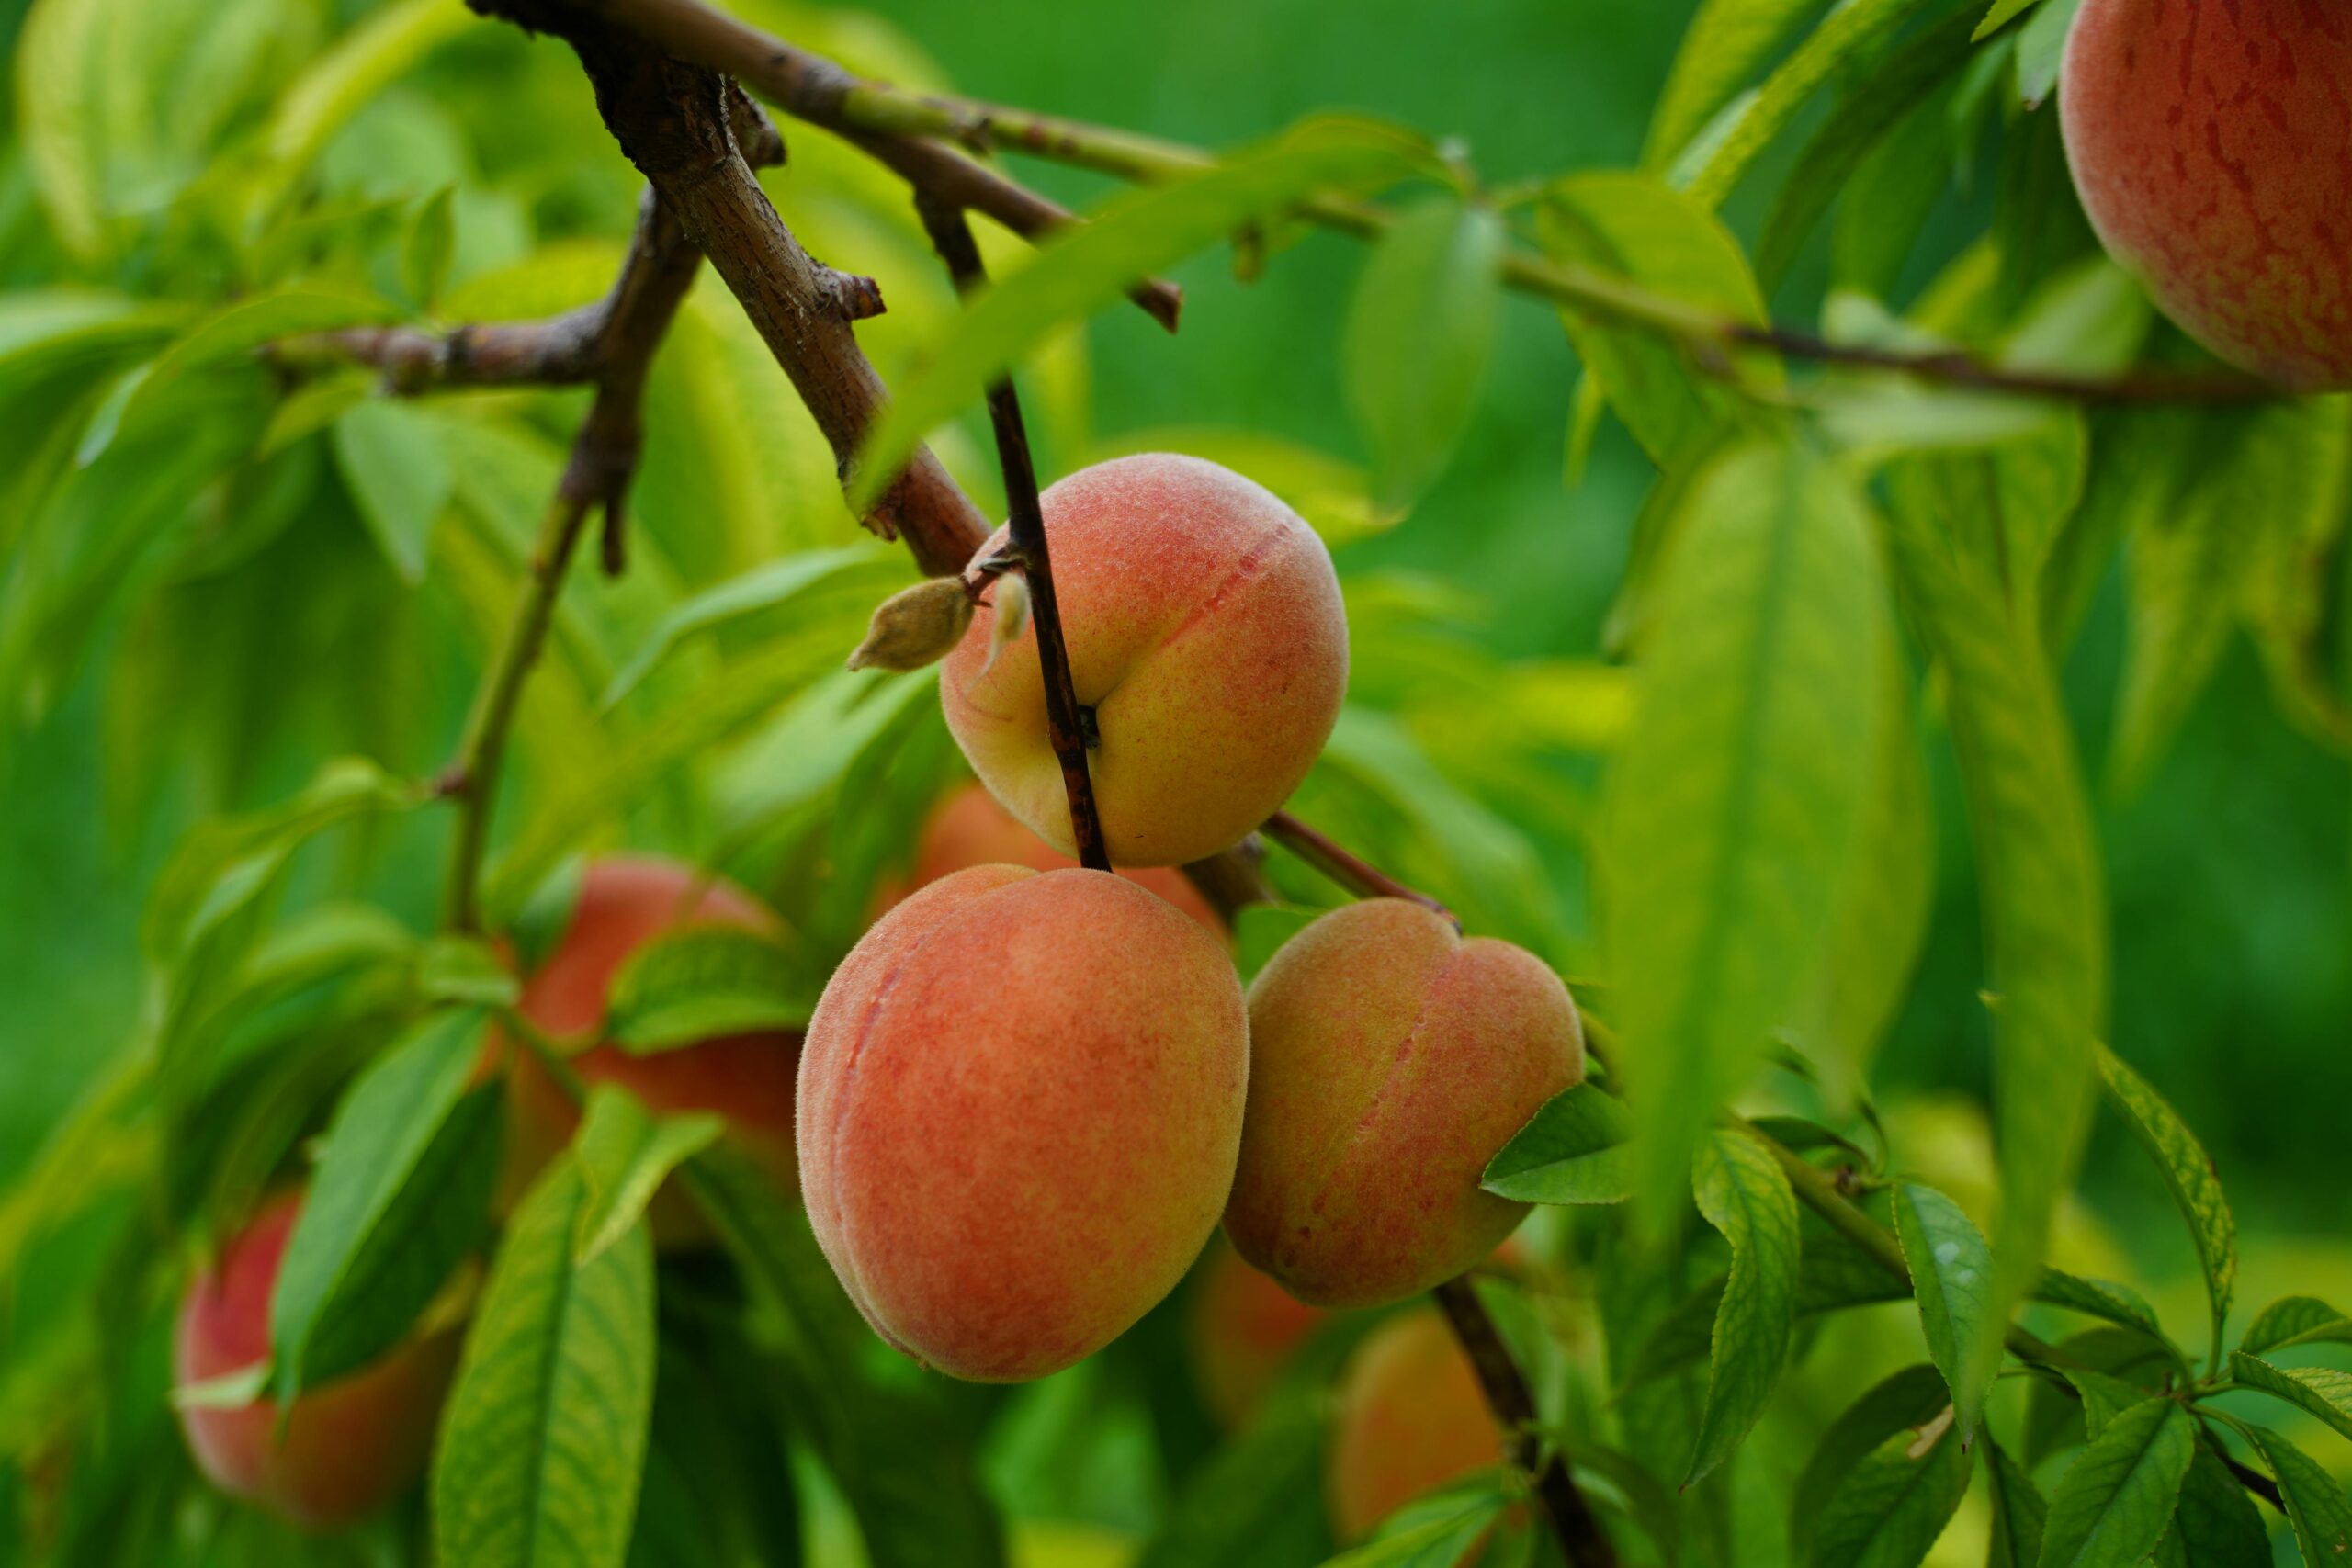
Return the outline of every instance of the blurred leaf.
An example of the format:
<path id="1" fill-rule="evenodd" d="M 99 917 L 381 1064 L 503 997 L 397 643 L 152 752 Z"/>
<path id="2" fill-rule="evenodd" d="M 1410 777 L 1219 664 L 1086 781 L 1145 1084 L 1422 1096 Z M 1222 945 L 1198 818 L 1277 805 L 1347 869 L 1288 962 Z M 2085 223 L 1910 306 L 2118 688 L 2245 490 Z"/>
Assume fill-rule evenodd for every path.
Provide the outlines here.
<path id="1" fill-rule="evenodd" d="M 416 991 L 427 1002 L 445 1002 L 489 1008 L 510 1007 L 519 999 L 522 987 L 512 967 L 489 942 L 472 936 L 446 931 L 426 942 L 419 953 L 416 967 Z"/>
<path id="2" fill-rule="evenodd" d="M 608 710 L 639 684 L 674 649 L 688 639 L 752 615 L 790 606 L 801 594 L 814 587 L 871 582 L 876 596 L 904 581 L 904 566 L 893 558 L 879 558 L 865 546 L 790 555 L 694 596 L 665 615 L 651 637 L 607 686 L 600 701 Z"/>
<path id="3" fill-rule="evenodd" d="M 2109 1099 L 2154 1161 L 2190 1230 L 2199 1255 L 2209 1298 L 2213 1341 L 2217 1353 L 2233 1292 L 2237 1265 L 2234 1222 L 2211 1158 L 2183 1120 L 2149 1084 L 2103 1043 L 2096 1047 L 2097 1062 Z"/>
<path id="4" fill-rule="evenodd" d="M 308 64 L 282 93 L 261 138 L 266 163 L 252 189 L 251 212 L 266 216 L 293 187 L 331 137 L 365 105 L 442 43 L 472 30 L 478 23 L 468 10 L 436 0 L 397 0 L 376 9 Z"/>
<path id="5" fill-rule="evenodd" d="M 1625 1147 L 1633 1122 L 1623 1105 L 1590 1084 L 1577 1084 L 1548 1100 L 1488 1163 L 1481 1183 L 1487 1190 L 1517 1201 L 1559 1204 L 1616 1203 L 1623 1201 L 1631 1191 Z"/>
<path id="6" fill-rule="evenodd" d="M 368 1363 L 400 1340 L 483 1233 L 499 1163 L 503 1105 L 495 1085 L 466 1094 L 482 1059 L 484 1015 L 464 1009 L 430 1017 L 368 1070 L 346 1094 L 326 1135 L 325 1150 L 287 1246 L 271 1299 L 270 1335 L 280 1401 Z"/>
<path id="7" fill-rule="evenodd" d="M 1750 1077 L 1772 1026 L 1786 1016 L 1826 935 L 1853 845 L 1881 718 L 1875 689 L 1889 628 L 1862 504 L 1835 468 L 1802 451 L 1755 445 L 1717 460 L 1690 494 L 1642 671 L 1637 725 L 1612 765 L 1601 862 L 1636 1137 L 1634 1190 L 1653 1226 L 1663 1225 L 1702 1129 Z"/>
<path id="8" fill-rule="evenodd" d="M 1952 1389 L 1961 1445 L 1972 1442 L 1997 1368 L 1977 1367 L 1969 1352 L 1983 1330 L 1982 1320 L 1992 1273 L 1991 1252 L 1980 1232 L 1962 1209 L 1944 1194 L 1918 1183 L 1901 1183 L 1892 1190 L 1894 1228 L 1914 1280 L 1922 1325 L 1931 1356 Z"/>
<path id="9" fill-rule="evenodd" d="M 445 186 L 425 199 L 411 226 L 403 250 L 401 280 L 410 300 L 424 313 L 432 314 L 447 280 L 455 252 L 454 186 Z"/>
<path id="10" fill-rule="evenodd" d="M 1508 236 L 1500 220 L 1489 208 L 1441 197 L 1408 209 L 1378 242 L 1358 281 L 1342 345 L 1343 377 L 1349 402 L 1375 459 L 1377 503 L 1385 510 L 1403 511 L 1443 472 L 1474 411 L 1491 354 L 1500 299 L 1500 263 Z"/>
<path id="11" fill-rule="evenodd" d="M 1286 905 L 1257 903 L 1242 907 L 1234 916 L 1235 965 L 1246 986 L 1283 945 L 1326 911 Z"/>
<path id="12" fill-rule="evenodd" d="M 2283 1436 L 2262 1427 L 2244 1423 L 2239 1427 L 2268 1465 L 2283 1496 L 2286 1513 L 2306 1568 L 2338 1562 L 2352 1552 L 2352 1506 L 2340 1484 L 2321 1466 Z"/>
<path id="13" fill-rule="evenodd" d="M 2245 1332 L 2238 1348 L 2250 1355 L 2310 1343 L 2352 1343 L 2352 1319 L 2324 1302 L 2309 1296 L 2288 1296 L 2262 1310 Z"/>
<path id="14" fill-rule="evenodd" d="M 2030 1473 L 1988 1434 L 1984 1442 L 1990 1503 L 1991 1541 L 1986 1568 L 2037 1568 L 2049 1509 Z"/>
<path id="15" fill-rule="evenodd" d="M 1974 36 L 1980 39 L 1988 37 L 2000 28 L 2036 5 L 2041 4 L 2042 0 L 1994 0 L 1994 4 L 1978 28 Z"/>
<path id="16" fill-rule="evenodd" d="M 824 986 L 825 973 L 799 945 L 778 935 L 732 927 L 702 925 L 685 927 L 658 935 L 633 951 L 613 977 L 605 1023 L 605 1037 L 634 1055 L 650 1055 L 727 1035 L 804 1027 Z"/>
<path id="17" fill-rule="evenodd" d="M 1161 271 L 1233 232 L 1318 196 L 1366 193 L 1432 167 L 1431 154 L 1416 138 L 1368 120 L 1315 119 L 1193 176 L 1128 194 L 1092 215 L 1089 222 L 1042 249 L 1033 262 L 1000 279 L 949 327 L 912 374 L 903 378 L 888 411 L 867 434 L 856 458 L 849 499 L 853 511 L 865 513 L 902 468 L 927 431 L 978 399 L 986 383 L 1057 329 L 1116 302 L 1136 279 Z"/>
<path id="18" fill-rule="evenodd" d="M 2083 1279 L 2054 1269 L 2045 1269 L 2034 1299 L 2098 1317 L 2123 1326 L 2141 1329 L 2152 1336 L 2160 1336 L 2158 1321 L 2147 1302 L 2129 1287 L 2113 1281 Z"/>
<path id="19" fill-rule="evenodd" d="M 389 562 L 405 581 L 414 586 L 424 578 L 432 528 L 455 492 L 455 478 L 434 423 L 402 401 L 387 399 L 360 403 L 343 415 L 332 427 L 337 462 L 355 503 Z"/>
<path id="20" fill-rule="evenodd" d="M 2197 1445 L 2197 1423 L 2183 1405 L 2168 1398 L 2146 1400 L 2120 1414 L 2089 1445 L 2061 1479 L 2051 1500 L 2041 1562 L 2042 1568 L 2127 1568 L 2153 1551 L 2171 1516 Z"/>
<path id="21" fill-rule="evenodd" d="M 1321 1493 L 1327 1415 L 1317 1400 L 1275 1400 L 1240 1437 L 1219 1449 L 1185 1481 L 1159 1534 L 1148 1544 L 1136 1568 L 1284 1568 L 1324 1560 L 1330 1545 Z"/>
<path id="22" fill-rule="evenodd" d="M 2283 712 L 2309 733 L 2340 751 L 2352 750 L 2352 682 L 2336 647 L 2346 597 L 2345 563 L 2352 559 L 2352 443 L 2345 399 L 2300 399 L 2264 423 L 2275 438 L 2251 444 L 2269 454 L 2240 495 L 2263 525 L 2255 531 L 2246 563 L 2229 562 L 2229 572 L 2240 581 L 2243 613 Z"/>
<path id="23" fill-rule="evenodd" d="M 582 1122 L 574 1141 L 574 1154 L 585 1189 L 573 1239 L 572 1263 L 582 1269 L 623 1239 L 643 1215 L 648 1203 L 672 1170 L 715 1141 L 724 1130 L 724 1120 L 716 1113 L 698 1111 L 656 1118 L 632 1093 L 608 1083 L 590 1089 Z"/>
<path id="24" fill-rule="evenodd" d="M 2296 1406 L 2352 1439 L 2352 1373 L 2322 1367 L 2282 1369 L 2241 1350 L 2230 1356 L 2231 1375 L 2240 1385 L 2260 1391 Z"/>
<path id="25" fill-rule="evenodd" d="M 1382 505 L 1373 496 L 1371 479 L 1360 466 L 1267 432 L 1237 428 L 1184 425 L 1153 427 L 1094 444 L 1088 453 L 1090 463 L 1136 453 L 1174 452 L 1203 457 L 1230 468 L 1265 487 L 1293 509 L 1332 547 L 1393 528 L 1403 513 Z"/>
<path id="26" fill-rule="evenodd" d="M 2274 1560 L 2267 1529 L 2251 1498 L 2206 1439 L 2198 1443 L 2173 1517 L 2153 1556 L 2156 1568 L 2270 1568 Z"/>
<path id="27" fill-rule="evenodd" d="M 1325 1568 L 1454 1568 L 1494 1527 L 1504 1504 L 1498 1494 L 1463 1507 L 1459 1498 L 1448 1497 L 1440 1510 L 1417 1509 L 1411 1521 L 1396 1529 L 1385 1526 L 1374 1540 L 1327 1561 Z M 1422 1519 L 1420 1512 L 1440 1511 L 1444 1517 Z"/>
<path id="28" fill-rule="evenodd" d="M 1956 550 L 1973 558 L 1996 582 L 2020 621 L 2038 617 L 2043 570 L 2061 531 L 2082 494 L 2088 437 L 2079 415 L 2069 412 L 2042 419 L 2030 431 L 1973 450 L 1905 458 L 1890 467 L 1888 478 L 1895 510 L 1907 517 L 1931 521 Z"/>
<path id="29" fill-rule="evenodd" d="M 1821 0 L 1703 0 L 1686 30 L 1653 113 L 1641 163 L 1653 170 L 1669 164 L 1696 134 L 1713 119 L 1820 6 Z"/>
<path id="30" fill-rule="evenodd" d="M 1965 1445 L 1947 1426 L 1890 1437 L 1860 1460 L 1832 1494 L 1813 1532 L 1810 1568 L 1910 1568 L 1922 1562 L 1958 1508 L 1968 1484 L 1972 1466 Z"/>
<path id="31" fill-rule="evenodd" d="M 579 1165 L 558 1158 L 516 1209 L 482 1294 L 442 1426 L 430 1487 L 437 1559 L 475 1568 L 526 1568 L 542 1562 L 618 1568 L 628 1553 L 650 1422 L 655 1356 L 653 1252 L 642 1225 L 583 1266 L 572 1262 L 573 1239 L 589 1198 Z"/>
<path id="32" fill-rule="evenodd" d="M 1699 1209 L 1732 1247 L 1732 1264 L 1714 1325 L 1707 1406 L 1685 1488 L 1729 1459 L 1761 1414 L 1784 1365 L 1794 1313 L 1799 1256 L 1797 1205 L 1787 1178 L 1757 1139 L 1740 1131 L 1716 1131 L 1699 1146 L 1694 1179 Z"/>
<path id="33" fill-rule="evenodd" d="M 2037 109 L 2056 91 L 2065 39 L 2082 0 L 2051 0 L 2038 10 L 2018 34 L 2016 68 L 2018 97 L 2028 110 Z"/>
<path id="34" fill-rule="evenodd" d="M 1905 1368 L 1874 1385 L 1827 1426 L 1795 1483 L 1789 1511 L 1791 1560 L 1801 1564 L 1811 1562 L 1813 1540 L 1833 1498 L 1850 1474 L 1890 1438 L 1902 1434 L 1914 1437 L 1950 1405 L 1949 1388 L 1934 1366 L 1922 1364 Z"/>

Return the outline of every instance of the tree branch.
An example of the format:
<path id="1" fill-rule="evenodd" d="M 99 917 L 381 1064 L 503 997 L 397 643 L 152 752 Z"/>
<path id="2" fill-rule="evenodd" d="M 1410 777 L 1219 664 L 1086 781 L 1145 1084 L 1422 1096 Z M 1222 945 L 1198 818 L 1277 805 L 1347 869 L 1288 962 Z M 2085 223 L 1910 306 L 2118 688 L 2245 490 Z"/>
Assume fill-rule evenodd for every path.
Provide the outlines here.
<path id="1" fill-rule="evenodd" d="M 1402 883 L 1363 861 L 1286 811 L 1279 811 L 1263 825 L 1262 832 L 1283 844 L 1330 879 L 1358 897 L 1394 897 L 1415 902 L 1447 919 L 1460 931 L 1460 921 L 1443 903 Z"/>
<path id="2" fill-rule="evenodd" d="M 1078 860 L 1087 868 L 1109 873 L 1112 867 L 1090 775 L 1085 732 L 1064 637 L 1035 468 L 1014 386 L 1009 373 L 989 383 L 987 395 L 1008 502 L 1007 547 L 1003 553 L 1023 572 L 1029 594 L 1043 681 L 1048 735 L 1064 779 Z M 987 284 L 985 268 L 962 208 L 919 195 L 916 204 L 920 218 L 962 295 L 968 296 Z"/>

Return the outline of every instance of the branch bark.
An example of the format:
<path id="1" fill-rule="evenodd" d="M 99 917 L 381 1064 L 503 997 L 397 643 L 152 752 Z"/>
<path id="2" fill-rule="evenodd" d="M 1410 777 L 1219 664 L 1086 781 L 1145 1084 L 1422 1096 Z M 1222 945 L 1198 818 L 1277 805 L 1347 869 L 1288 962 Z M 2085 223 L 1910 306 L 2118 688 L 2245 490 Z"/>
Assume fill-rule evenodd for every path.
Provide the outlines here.
<path id="1" fill-rule="evenodd" d="M 1402 883 L 1357 856 L 1286 811 L 1278 812 L 1265 823 L 1262 831 L 1358 897 L 1395 897 L 1417 903 L 1448 919 L 1460 931 L 1460 921 L 1443 903 Z"/>

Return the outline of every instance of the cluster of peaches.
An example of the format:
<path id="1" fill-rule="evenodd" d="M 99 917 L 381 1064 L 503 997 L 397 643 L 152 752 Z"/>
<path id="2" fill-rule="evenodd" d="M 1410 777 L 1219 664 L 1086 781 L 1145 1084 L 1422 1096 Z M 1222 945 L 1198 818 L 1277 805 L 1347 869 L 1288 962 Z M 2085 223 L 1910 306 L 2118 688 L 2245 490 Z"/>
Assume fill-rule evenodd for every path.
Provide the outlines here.
<path id="1" fill-rule="evenodd" d="M 1209 462 L 1159 455 L 1110 461 L 1055 485 L 1044 502 L 1075 689 L 1101 732 L 1090 771 L 1117 874 L 1076 867 L 1065 784 L 1048 741 L 1035 626 L 1001 638 L 985 604 L 942 671 L 945 719 L 982 783 L 950 797 L 926 825 L 909 886 L 837 967 L 805 1032 L 738 1035 L 645 1055 L 594 1043 L 570 1059 L 582 1081 L 623 1086 L 655 1111 L 717 1111 L 735 1141 L 797 1192 L 843 1288 L 881 1338 L 933 1368 L 974 1382 L 1023 1382 L 1066 1368 L 1109 1344 L 1176 1289 L 1222 1224 L 1228 1236 L 1193 1297 L 1204 1397 L 1238 1420 L 1284 1354 L 1330 1310 L 1397 1303 L 1481 1263 L 1525 1213 L 1478 1187 L 1485 1162 L 1547 1099 L 1582 1077 L 1582 1032 L 1566 987 L 1536 958 L 1404 899 L 1370 899 L 1323 915 L 1279 949 L 1244 995 L 1222 920 L 1175 867 L 1230 847 L 1277 809 L 1308 770 L 1336 721 L 1346 679 L 1347 637 L 1338 582 L 1320 540 L 1272 494 Z M 407 1485 L 424 1462 L 455 1345 L 446 1331 L 299 1398 L 280 1435 L 274 1404 L 183 1412 L 198 1461 L 218 1485 L 315 1528 L 348 1522 Z M 1361 1532 L 1420 1489 L 1498 1459 L 1499 1440 L 1468 1368 L 1433 1311 L 1387 1323 L 1359 1349 L 1336 1407 L 1330 1495 L 1340 1531 Z M 669 862 L 615 857 L 587 868 L 565 934 L 525 982 L 518 1010 L 550 1038 L 597 1042 L 613 979 L 631 953 L 660 934 L 701 922 L 773 930 L 777 919 L 737 887 Z M 219 1378 L 266 1358 L 269 1296 L 300 1198 L 269 1206 L 188 1291 L 179 1325 L 177 1376 L 186 1384 Z M 507 1192 L 514 1192 L 569 1140 L 578 1111 L 531 1053 L 500 1051 L 508 1074 Z M 657 1240 L 673 1247 L 708 1239 L 689 1204 L 665 1190 L 651 1211 Z"/>

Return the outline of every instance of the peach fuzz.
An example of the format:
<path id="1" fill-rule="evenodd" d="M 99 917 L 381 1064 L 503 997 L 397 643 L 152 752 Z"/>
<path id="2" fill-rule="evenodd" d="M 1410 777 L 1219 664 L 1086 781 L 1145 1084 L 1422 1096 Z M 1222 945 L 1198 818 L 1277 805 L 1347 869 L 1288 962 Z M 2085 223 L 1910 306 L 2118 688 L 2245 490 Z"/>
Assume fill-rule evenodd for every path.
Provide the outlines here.
<path id="1" fill-rule="evenodd" d="M 443 1399 L 456 1368 L 460 1335 L 451 1329 L 401 1344 L 371 1365 L 299 1394 L 280 1438 L 278 1403 L 266 1399 L 231 1408 L 182 1408 L 178 1416 L 197 1466 L 215 1486 L 314 1532 L 340 1529 L 375 1512 L 417 1480 L 429 1455 Z M 175 1380 L 184 1387 L 240 1372 L 268 1359 L 270 1297 L 301 1200 L 292 1193 L 269 1201 L 224 1249 L 214 1269 L 192 1281 L 181 1302 L 174 1340 Z"/>
<path id="2" fill-rule="evenodd" d="M 1503 1441 L 1470 1363 L 1436 1312 L 1416 1308 L 1385 1321 L 1359 1346 L 1340 1375 L 1325 1454 L 1326 1497 L 1335 1536 L 1343 1544 L 1361 1540 L 1405 1505 L 1478 1470 L 1498 1466 L 1504 1461 Z"/>
<path id="3" fill-rule="evenodd" d="M 1527 1209 L 1481 1190 L 1486 1163 L 1550 1098 L 1583 1077 L 1583 1040 L 1575 1007 L 1559 977 L 1527 951 L 1490 939 L 1464 940 L 1443 917 L 1408 900 L 1374 898 L 1325 914 L 1283 945 L 1250 989 L 1252 1070 L 1244 1145 L 1225 1225 L 1240 1254 L 1307 1303 L 1334 1308 L 1378 1306 L 1421 1292 L 1477 1264 L 1516 1228 Z"/>
<path id="4" fill-rule="evenodd" d="M 986 866 L 959 872 L 918 892 L 875 925 L 832 976 L 810 1025 L 798 1083 L 801 1188 L 818 1240 L 849 1294 L 881 1337 L 923 1362 L 971 1382 L 1021 1382 L 1067 1367 L 1110 1342 L 1174 1288 L 1212 1233 L 1230 1184 L 1239 1141 L 1249 1060 L 1246 1008 L 1229 957 L 1201 928 L 1134 884 L 1095 871 Z"/>
<path id="5" fill-rule="evenodd" d="M 1184 1324 L 1185 1344 L 1196 1384 L 1210 1413 L 1230 1432 L 1246 1427 L 1297 1352 L 1331 1318 L 1329 1313 L 1297 1301 L 1269 1277 L 1251 1267 L 1227 1244 L 1214 1245 L 1188 1292 Z"/>
<path id="6" fill-rule="evenodd" d="M 2328 0 L 2086 0 L 2071 27 L 2061 73 L 2060 107 L 2068 160 L 2084 207 L 2109 253 L 2140 276 L 2168 316 L 2222 359 L 2294 389 L 2312 391 L 2352 388 L 2352 9 Z"/>
<path id="7" fill-rule="evenodd" d="M 1055 851 L 1002 807 L 982 785 L 967 782 L 942 800 L 924 821 L 907 886 L 887 891 L 881 908 L 892 907 L 909 892 L 962 870 L 983 864 L 1014 864 L 1039 871 L 1074 868 L 1079 863 Z M 1183 873 L 1166 866 L 1120 870 L 1118 874 L 1150 891 L 1198 922 L 1222 942 L 1228 940 L 1227 927 Z"/>
<path id="8" fill-rule="evenodd" d="M 1095 709 L 1102 743 L 1089 756 L 1111 860 L 1120 865 L 1173 865 L 1206 857 L 1233 845 L 1280 807 L 1308 771 L 1336 722 L 1347 678 L 1347 632 L 1339 585 L 1325 547 L 1309 526 L 1269 491 L 1216 464 L 1183 456 L 1148 455 L 1113 459 L 1066 478 L 1044 492 L 1046 532 L 1078 701 Z M 985 604 L 942 670 L 942 703 L 951 730 L 982 781 L 1013 815 L 1064 854 L 1075 853 L 1062 776 L 1048 741 L 1034 621 L 990 662 L 995 610 Z M 1006 543 L 1002 529 L 979 552 L 984 558 Z"/>
<path id="9" fill-rule="evenodd" d="M 613 979 L 632 953 L 656 937 L 685 926 L 718 925 L 772 931 L 778 919 L 740 887 L 684 864 L 649 856 L 599 859 L 586 868 L 571 918 L 551 953 L 525 983 L 518 1009 L 537 1028 L 556 1037 L 580 1037 L 602 1029 Z M 657 1112 L 715 1111 L 727 1118 L 729 1135 L 789 1189 L 797 1172 L 793 1145 L 794 1096 L 800 1041 L 797 1032 L 765 1032 L 724 1037 L 641 1056 L 609 1043 L 593 1044 L 569 1059 L 586 1084 L 617 1084 Z M 500 1190 L 510 1202 L 569 1139 L 577 1126 L 578 1110 L 532 1054 L 516 1052 L 509 1081 L 507 1150 Z M 705 1243 L 708 1228 L 691 1206 L 665 1189 L 656 1199 L 650 1213 L 657 1240 L 673 1247 Z"/>

